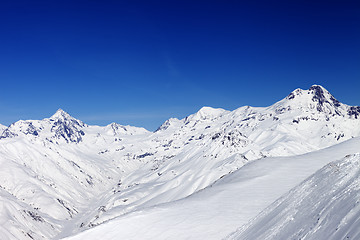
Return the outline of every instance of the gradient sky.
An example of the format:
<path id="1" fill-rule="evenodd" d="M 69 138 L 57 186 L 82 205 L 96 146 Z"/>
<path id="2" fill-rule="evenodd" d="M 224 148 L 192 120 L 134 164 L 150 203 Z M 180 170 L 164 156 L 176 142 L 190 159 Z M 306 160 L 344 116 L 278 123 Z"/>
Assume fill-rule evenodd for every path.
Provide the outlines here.
<path id="1" fill-rule="evenodd" d="M 88 124 L 104 125 L 114 122 L 144 127 L 153 131 L 169 117 L 182 118 L 195 112 L 203 106 L 217 107 L 232 110 L 244 105 L 259 106 L 268 106 L 283 98 L 296 88 L 308 89 L 312 84 L 321 84 L 340 101 L 350 105 L 360 105 L 360 1 L 133 1 L 13 1 L 0 3 L 0 123 L 6 125 L 21 119 L 39 119 L 50 117 L 59 107 Z"/>

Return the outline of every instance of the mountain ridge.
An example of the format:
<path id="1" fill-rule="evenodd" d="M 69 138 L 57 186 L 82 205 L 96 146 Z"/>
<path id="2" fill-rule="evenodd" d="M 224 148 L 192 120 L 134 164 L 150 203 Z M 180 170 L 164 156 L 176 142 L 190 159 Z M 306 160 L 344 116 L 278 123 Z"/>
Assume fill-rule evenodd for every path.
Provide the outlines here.
<path id="1" fill-rule="evenodd" d="M 244 108 L 263 109 L 276 108 L 277 113 L 282 113 L 283 111 L 292 109 L 291 104 L 295 99 L 298 100 L 298 104 L 295 104 L 295 108 L 307 108 L 312 109 L 316 108 L 317 112 L 324 112 L 330 115 L 337 115 L 348 116 L 357 119 L 360 114 L 360 106 L 350 106 L 340 102 L 328 91 L 320 85 L 313 85 L 307 90 L 305 90 L 298 88 L 293 91 L 283 99 L 267 107 L 258 107 L 244 106 L 232 111 L 226 110 L 221 108 L 203 107 L 196 112 L 180 120 L 183 121 L 188 122 L 192 120 L 204 120 L 213 118 L 214 119 L 230 113 L 236 112 Z M 61 108 L 60 108 L 49 118 L 42 119 L 44 120 L 48 119 L 51 121 L 68 122 L 72 122 L 82 127 L 89 126 L 80 120 L 73 117 Z M 165 123 L 166 126 L 172 121 L 180 121 L 176 118 L 171 118 L 163 122 L 155 132 L 161 129 Z M 40 121 L 42 120 L 20 120 L 19 122 Z M 0 130 L 4 131 L 3 128 L 10 128 L 5 126 L 1 125 Z M 117 123 L 110 123 L 108 126 Z M 0 138 L 4 137 L 1 133 Z M 14 124 L 18 122 L 14 122 L 10 126 Z M 310 103 L 316 104 L 314 106 Z M 311 95 L 307 97 L 306 95 Z M 119 124 L 118 124 L 120 126 L 124 126 Z"/>
<path id="2" fill-rule="evenodd" d="M 0 137 L 0 191 L 6 204 L 5 208 L 15 225 L 8 224 L 8 229 L 2 230 L 6 236 L 11 234 L 21 239 L 27 239 L 29 234 L 33 239 L 65 237 L 103 223 L 125 214 L 157 205 L 182 199 L 206 188 L 225 176 L 234 172 L 253 161 L 268 157 L 291 156 L 307 153 L 331 146 L 355 137 L 360 136 L 360 127 L 357 108 L 339 102 L 322 87 L 315 85 L 307 90 L 296 89 L 285 98 L 267 107 L 256 107 L 244 106 L 231 111 L 207 107 L 203 107 L 197 112 L 182 119 L 171 118 L 166 121 L 154 132 L 150 132 L 145 129 L 112 123 L 106 126 L 88 125 L 70 115 L 60 108 L 50 119 L 18 121 L 5 128 Z M 28 223 L 15 220 L 21 217 L 28 219 Z M 0 215 L 0 220 L 8 221 L 6 215 Z"/>

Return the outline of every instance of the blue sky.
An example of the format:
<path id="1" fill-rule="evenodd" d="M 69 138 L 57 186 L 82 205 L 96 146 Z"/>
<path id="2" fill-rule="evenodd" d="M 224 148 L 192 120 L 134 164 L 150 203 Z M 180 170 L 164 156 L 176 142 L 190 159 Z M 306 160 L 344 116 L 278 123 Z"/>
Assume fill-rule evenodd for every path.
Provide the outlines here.
<path id="1" fill-rule="evenodd" d="M 341 102 L 351 105 L 360 105 L 360 3 L 355 1 L 133 1 L 11 1 L 1 3 L 0 12 L 0 123 L 6 125 L 21 119 L 41 119 L 51 116 L 59 107 L 89 124 L 106 125 L 114 121 L 126 125 L 142 126 L 154 131 L 162 122 L 171 117 L 182 118 L 195 112 L 203 106 L 217 107 L 232 110 L 244 105 L 259 106 L 268 106 L 281 99 L 296 88 L 308 89 L 312 84 L 319 84 L 325 87 Z"/>

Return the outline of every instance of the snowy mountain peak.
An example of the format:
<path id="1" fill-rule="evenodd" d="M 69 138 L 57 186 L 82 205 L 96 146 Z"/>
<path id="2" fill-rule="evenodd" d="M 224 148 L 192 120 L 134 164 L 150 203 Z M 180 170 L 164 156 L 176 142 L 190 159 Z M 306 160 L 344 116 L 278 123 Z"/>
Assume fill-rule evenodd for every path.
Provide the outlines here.
<path id="1" fill-rule="evenodd" d="M 323 106 L 325 103 L 329 103 L 336 107 L 339 107 L 341 103 L 330 94 L 325 88 L 319 85 L 313 85 L 307 90 L 297 89 L 290 93 L 286 98 L 288 100 L 295 100 L 293 99 L 299 100 L 299 97 L 304 99 L 305 97 L 307 100 L 311 100 L 311 101 L 319 104 L 319 106 Z"/>
<path id="2" fill-rule="evenodd" d="M 325 102 L 326 103 L 330 104 L 335 107 L 340 107 L 340 102 L 331 95 L 326 89 L 321 86 L 317 85 L 312 85 L 314 86 L 310 87 L 308 91 L 313 95 L 312 100 L 312 101 L 317 102 L 318 102 L 319 106 L 324 106 Z"/>
<path id="3" fill-rule="evenodd" d="M 46 139 L 50 141 L 54 140 L 57 142 L 80 142 L 85 134 L 82 129 L 88 126 L 82 122 L 72 117 L 67 113 L 60 108 L 54 115 L 49 118 L 46 118 L 42 120 L 21 120 L 11 124 L 8 128 L 4 129 L 1 133 L 0 138 L 11 138 L 19 136 L 28 136 L 31 138 L 36 137 L 44 140 Z"/>
<path id="4" fill-rule="evenodd" d="M 56 113 L 52 116 L 49 118 L 50 122 L 52 122 L 51 131 L 51 132 L 56 135 L 54 137 L 58 139 L 65 139 L 66 142 L 74 142 L 78 143 L 78 142 L 82 141 L 82 136 L 85 135 L 84 131 L 80 129 L 88 126 L 79 120 L 74 118 L 62 109 L 58 109 Z"/>
<path id="5" fill-rule="evenodd" d="M 351 107 L 345 104 L 340 103 L 332 94 L 323 87 L 319 85 L 313 85 L 307 90 L 297 89 L 292 92 L 284 99 L 280 101 L 274 105 L 279 113 L 280 109 L 283 113 L 286 109 L 289 110 L 299 109 L 305 112 L 311 112 L 314 114 L 323 113 L 329 117 L 334 116 L 350 116 L 350 118 L 353 116 L 357 117 L 360 113 L 357 108 Z M 352 111 L 350 114 L 350 109 Z"/>
<path id="6" fill-rule="evenodd" d="M 185 122 L 203 120 L 209 120 L 217 118 L 223 115 L 224 114 L 229 112 L 229 111 L 219 108 L 205 107 L 207 106 L 203 107 L 200 110 L 194 114 L 190 115 L 191 116 L 186 117 Z"/>
<path id="7" fill-rule="evenodd" d="M 59 119 L 63 121 L 67 119 L 74 119 L 71 115 L 64 111 L 63 109 L 59 108 L 56 112 L 56 113 L 51 116 L 50 119 L 53 120 L 59 120 Z"/>
<path id="8" fill-rule="evenodd" d="M 55 121 L 55 123 L 60 124 L 58 123 L 63 123 L 70 126 L 73 125 L 75 125 L 79 127 L 86 127 L 87 125 L 80 120 L 77 119 L 73 117 L 69 114 L 60 108 L 60 109 L 57 110 L 56 113 L 49 118 L 50 121 Z"/>

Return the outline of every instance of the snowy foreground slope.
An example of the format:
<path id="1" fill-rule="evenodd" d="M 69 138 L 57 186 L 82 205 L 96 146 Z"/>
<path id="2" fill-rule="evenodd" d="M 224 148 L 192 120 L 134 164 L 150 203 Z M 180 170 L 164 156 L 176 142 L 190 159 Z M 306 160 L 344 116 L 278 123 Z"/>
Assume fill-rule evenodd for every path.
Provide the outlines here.
<path id="1" fill-rule="evenodd" d="M 283 194 L 327 163 L 354 152 L 338 151 L 337 158 L 314 157 L 307 170 L 297 171 L 293 180 L 287 180 L 284 186 L 274 192 L 268 184 L 268 192 L 260 193 L 266 188 L 252 187 L 261 191 L 252 193 L 258 206 L 242 208 L 233 205 L 233 193 L 249 186 L 238 183 L 220 184 L 231 176 L 238 179 L 251 177 L 246 170 L 258 164 L 269 164 L 265 171 L 276 172 L 273 168 L 288 159 L 289 164 L 302 156 L 292 157 L 296 155 L 313 152 L 328 147 L 336 145 L 350 139 L 346 144 L 357 144 L 360 133 L 360 108 L 342 104 L 321 86 L 315 85 L 308 90 L 297 89 L 282 100 L 267 108 L 241 107 L 233 111 L 206 107 L 183 119 L 169 119 L 153 133 L 144 129 L 113 123 L 104 127 L 90 126 L 59 109 L 52 117 L 41 120 L 18 121 L 3 129 L 0 134 L 0 239 L 57 239 L 70 236 L 102 224 L 106 226 L 114 221 L 133 221 L 131 216 L 143 216 L 145 224 L 150 218 L 144 212 L 158 214 L 157 210 L 164 206 L 164 216 L 172 211 L 176 213 L 182 203 L 190 204 L 188 213 L 182 208 L 184 220 L 198 213 L 199 223 L 209 215 L 200 216 L 209 206 L 217 212 L 209 211 L 213 215 L 212 222 L 197 226 L 224 225 L 219 237 L 231 233 Z M 203 205 L 204 209 L 192 204 L 197 201 L 202 203 L 205 197 L 210 203 Z M 150 233 L 156 229 L 156 224 L 142 228 Z M 184 232 L 180 224 L 174 224 L 175 231 Z M 140 237 L 141 229 L 134 229 L 135 238 Z M 275 180 L 285 174 L 277 175 L 265 175 Z"/>
<path id="2" fill-rule="evenodd" d="M 350 154 L 340 160 L 332 162 L 321 169 L 263 211 L 260 215 L 237 231 L 229 236 L 228 239 L 312 239 L 325 239 L 329 240 L 346 239 L 360 239 L 360 153 L 355 154 Z"/>
<path id="3" fill-rule="evenodd" d="M 245 224 L 278 198 L 324 165 L 334 160 L 342 158 L 348 154 L 359 152 L 360 148 L 360 138 L 355 138 L 348 141 L 326 149 L 302 155 L 291 157 L 283 157 L 267 158 L 251 162 L 237 171 L 224 177 L 209 187 L 186 198 L 181 200 L 144 209 L 128 214 L 67 239 L 71 240 L 86 239 L 222 239 L 238 227 Z M 303 198 L 298 191 L 296 197 L 289 202 L 298 202 Z M 312 200 L 310 208 L 314 206 L 318 198 L 307 198 L 303 201 Z M 264 223 L 259 223 L 253 230 L 256 234 Z M 257 238 L 252 236 L 246 239 L 265 239 L 266 233 Z M 294 239 L 285 234 L 278 238 L 271 239 Z M 355 164 L 356 168 L 352 172 L 359 173 L 359 166 Z M 279 216 L 276 220 L 283 218 L 289 220 L 286 215 Z M 300 227 L 302 222 L 294 222 L 294 226 Z M 328 190 L 337 189 L 329 185 Z M 355 207 L 353 213 L 360 214 Z M 235 235 L 233 239 L 243 239 L 242 236 L 238 238 Z M 328 166 L 338 166 L 336 162 Z M 302 208 L 293 210 L 302 212 Z M 308 202 L 304 202 L 305 206 L 309 207 Z M 270 224 L 268 231 L 272 231 Z M 337 179 L 342 179 L 340 174 Z M 356 193 L 350 198 L 356 197 Z M 305 217 L 300 221 L 306 221 Z M 317 239 L 328 239 L 326 238 L 313 238 Z M 359 183 L 354 181 L 355 186 Z M 333 196 L 337 194 L 328 193 Z M 316 210 L 312 214 L 316 215 Z M 304 214 L 312 215 L 308 212 Z M 335 183 L 334 179 L 331 183 Z M 346 212 L 348 208 L 342 212 Z"/>

